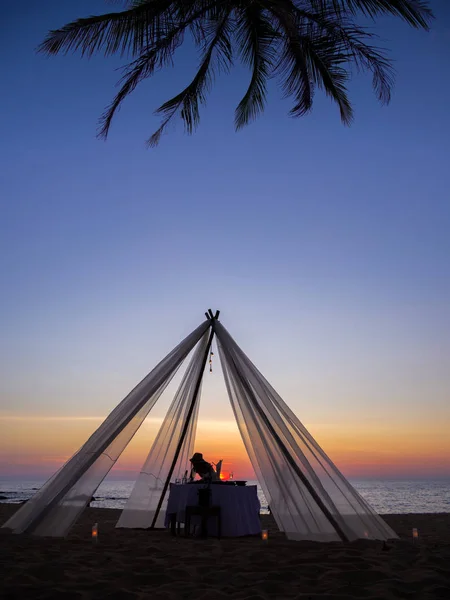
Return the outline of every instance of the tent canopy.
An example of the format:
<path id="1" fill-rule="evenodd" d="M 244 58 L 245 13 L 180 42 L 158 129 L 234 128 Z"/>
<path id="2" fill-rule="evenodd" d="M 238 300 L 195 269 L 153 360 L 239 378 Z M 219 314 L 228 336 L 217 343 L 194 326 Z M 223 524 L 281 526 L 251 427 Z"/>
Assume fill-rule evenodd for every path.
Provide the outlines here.
<path id="1" fill-rule="evenodd" d="M 240 348 L 219 320 L 219 310 L 215 314 L 208 310 L 205 321 L 188 336 L 151 371 L 112 412 L 82 447 L 42 488 L 2 526 L 16 533 L 29 533 L 42 536 L 65 536 L 71 528 L 190 352 L 195 350 L 170 407 L 116 527 L 151 528 L 163 526 L 170 482 L 180 478 L 188 468 L 194 446 L 203 373 L 210 353 L 212 340 L 216 335 L 221 365 L 227 390 L 240 433 L 257 477 L 279 528 L 291 540 L 348 541 L 363 538 L 386 540 L 397 536 L 349 483 L 281 398 Z"/>

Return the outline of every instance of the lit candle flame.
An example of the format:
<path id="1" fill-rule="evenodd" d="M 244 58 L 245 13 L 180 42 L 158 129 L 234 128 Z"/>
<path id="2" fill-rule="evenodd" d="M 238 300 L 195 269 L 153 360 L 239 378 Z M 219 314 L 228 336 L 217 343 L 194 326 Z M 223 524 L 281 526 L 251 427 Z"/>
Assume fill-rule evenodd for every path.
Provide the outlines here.
<path id="1" fill-rule="evenodd" d="M 262 530 L 261 534 L 262 540 L 267 541 L 268 539 L 268 530 Z"/>

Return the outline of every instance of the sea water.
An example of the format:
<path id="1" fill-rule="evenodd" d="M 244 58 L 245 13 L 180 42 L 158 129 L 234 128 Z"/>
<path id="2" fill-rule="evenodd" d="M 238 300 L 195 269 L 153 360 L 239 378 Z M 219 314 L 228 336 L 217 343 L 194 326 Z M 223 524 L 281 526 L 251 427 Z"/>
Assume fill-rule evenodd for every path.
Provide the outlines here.
<path id="1" fill-rule="evenodd" d="M 422 513 L 433 513 L 450 512 L 450 480 L 397 481 L 379 480 L 350 480 L 355 489 L 366 499 L 376 512 L 383 514 Z M 134 481 L 122 481 L 110 479 L 103 482 L 94 494 L 95 500 L 90 505 L 95 507 L 122 509 L 134 485 Z M 32 497 L 43 484 L 43 481 L 21 481 L 4 479 L 0 478 L 0 502 L 19 503 Z M 257 485 L 262 513 L 267 513 L 267 502 L 261 489 L 256 481 L 248 481 L 247 485 Z"/>

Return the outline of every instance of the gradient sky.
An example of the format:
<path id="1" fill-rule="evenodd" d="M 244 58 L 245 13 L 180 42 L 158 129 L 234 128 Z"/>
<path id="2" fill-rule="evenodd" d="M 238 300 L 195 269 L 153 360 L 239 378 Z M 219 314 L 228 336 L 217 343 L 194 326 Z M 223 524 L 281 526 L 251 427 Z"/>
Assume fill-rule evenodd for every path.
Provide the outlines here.
<path id="1" fill-rule="evenodd" d="M 185 85 L 197 62 L 189 47 L 180 52 L 176 68 L 159 74 L 136 91 L 120 112 L 107 143 L 95 139 L 97 119 L 113 95 L 121 60 L 70 56 L 47 59 L 33 52 L 49 28 L 56 28 L 74 18 L 106 10 L 102 0 L 24 2 L 4 5 L 1 24 L 0 253 L 1 294 L 0 317 L 0 475 L 39 476 L 50 474 L 75 451 L 115 405 L 177 343 L 201 322 L 205 308 L 222 309 L 221 319 L 232 335 L 347 475 L 381 477 L 450 476 L 450 209 L 449 196 L 450 82 L 447 76 L 450 51 L 450 6 L 446 0 L 432 2 L 437 18 L 431 33 L 416 32 L 395 19 L 381 19 L 376 29 L 395 59 L 397 82 L 390 107 L 381 107 L 371 92 L 370 77 L 358 76 L 350 84 L 357 117 L 351 128 L 341 126 L 336 108 L 319 95 L 312 115 L 296 121 L 287 117 L 289 104 L 273 86 L 265 116 L 238 134 L 233 131 L 233 110 L 249 78 L 244 68 L 218 80 L 195 137 L 186 136 L 180 121 L 155 150 L 145 150 L 144 141 L 160 123 L 151 111 Z M 250 473 L 229 408 L 218 362 L 204 384 L 197 449 L 213 461 L 224 456 L 228 468 L 245 477 Z M 168 401 L 157 408 L 117 467 L 121 474 L 140 468 Z"/>

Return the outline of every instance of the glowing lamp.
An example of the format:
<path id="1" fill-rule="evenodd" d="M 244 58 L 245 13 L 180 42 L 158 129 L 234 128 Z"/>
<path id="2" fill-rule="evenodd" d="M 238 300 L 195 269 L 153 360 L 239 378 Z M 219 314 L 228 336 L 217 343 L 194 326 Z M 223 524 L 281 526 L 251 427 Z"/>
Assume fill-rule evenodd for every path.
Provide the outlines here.
<path id="1" fill-rule="evenodd" d="M 98 539 L 98 523 L 95 523 L 92 528 L 92 539 L 93 543 L 97 543 Z"/>
<path id="2" fill-rule="evenodd" d="M 221 471 L 220 476 L 220 480 L 225 481 L 231 480 L 230 479 L 230 473 L 225 471 L 226 472 Z"/>
<path id="3" fill-rule="evenodd" d="M 417 528 L 413 528 L 412 533 L 413 537 L 413 541 L 417 541 L 419 537 L 418 530 Z"/>
<path id="4" fill-rule="evenodd" d="M 262 530 L 261 535 L 262 540 L 264 541 L 268 541 L 268 530 Z"/>

